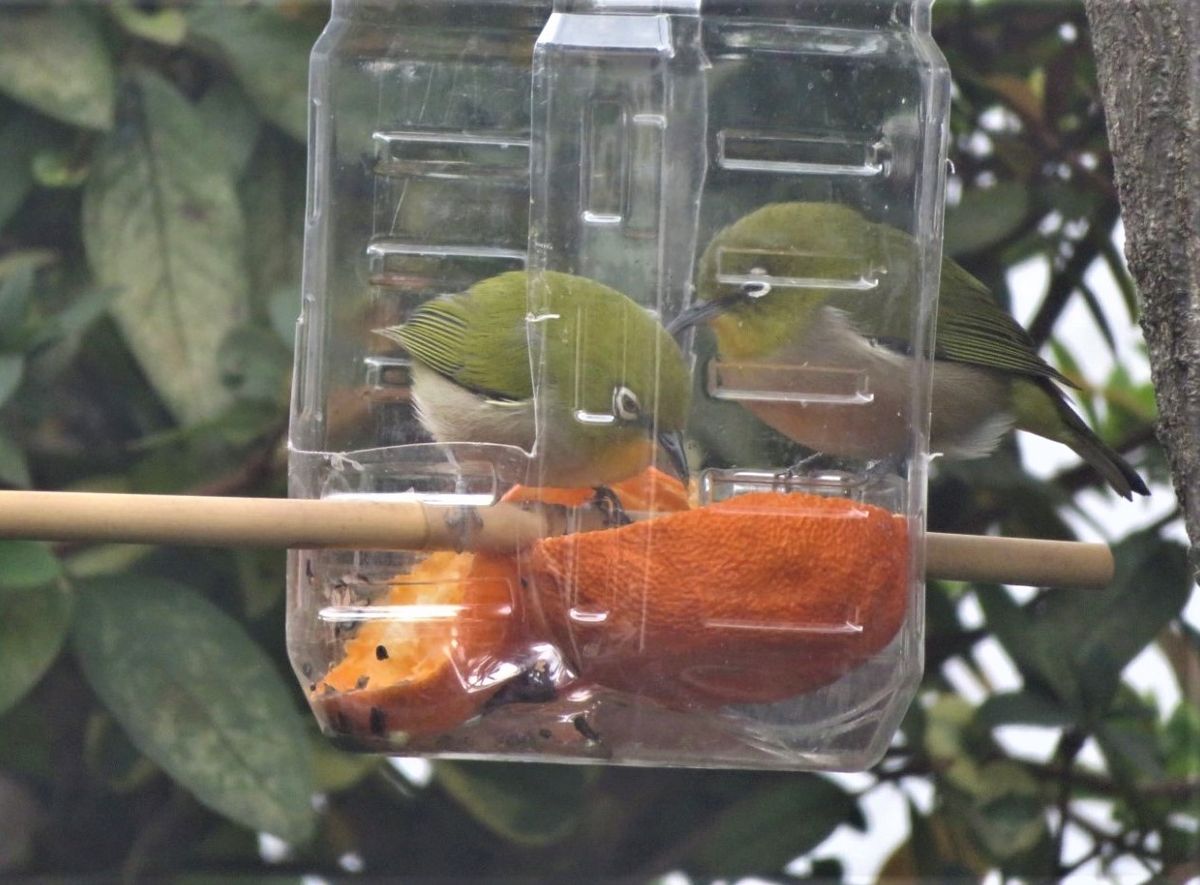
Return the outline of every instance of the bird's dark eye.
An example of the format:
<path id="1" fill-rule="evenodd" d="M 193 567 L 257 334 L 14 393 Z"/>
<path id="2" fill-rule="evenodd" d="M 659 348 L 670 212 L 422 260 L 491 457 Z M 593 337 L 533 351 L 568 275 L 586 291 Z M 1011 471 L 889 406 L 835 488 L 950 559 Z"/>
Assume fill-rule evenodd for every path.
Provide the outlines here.
<path id="1" fill-rule="evenodd" d="M 640 403 L 635 393 L 626 386 L 617 386 L 613 392 L 613 414 L 619 419 L 625 421 L 636 421 L 642 413 Z"/>

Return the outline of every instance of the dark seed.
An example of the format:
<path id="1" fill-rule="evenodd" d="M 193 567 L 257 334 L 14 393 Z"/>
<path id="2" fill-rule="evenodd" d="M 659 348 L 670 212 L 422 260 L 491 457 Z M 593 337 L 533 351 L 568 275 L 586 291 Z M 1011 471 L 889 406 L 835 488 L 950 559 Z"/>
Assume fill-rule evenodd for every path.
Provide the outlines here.
<path id="1" fill-rule="evenodd" d="M 314 571 L 311 559 L 305 559 L 305 569 L 306 577 L 311 580 L 315 577 Z"/>
<path id="2" fill-rule="evenodd" d="M 309 685 L 309 689 L 310 693 L 311 693 L 315 692 L 316 688 L 316 684 L 314 683 L 310 683 Z"/>
<path id="3" fill-rule="evenodd" d="M 372 706 L 369 712 L 369 727 L 372 734 L 378 736 L 383 736 L 386 732 L 386 716 L 384 712 L 381 708 Z"/>
<path id="4" fill-rule="evenodd" d="M 601 738 L 600 734 L 593 729 L 587 721 L 584 714 L 578 714 L 572 718 L 572 723 L 576 729 L 587 741 L 600 742 Z"/>
<path id="5" fill-rule="evenodd" d="M 369 682 L 370 678 L 368 675 L 361 675 L 357 680 L 355 686 L 356 689 L 360 690 L 365 688 Z"/>
<path id="6" fill-rule="evenodd" d="M 313 668 L 311 664 L 307 662 L 302 665 L 301 669 L 303 674 L 306 678 L 310 678 L 312 676 Z"/>
<path id="7" fill-rule="evenodd" d="M 387 649 L 384 645 L 377 645 L 375 652 L 376 659 L 379 661 L 387 660 L 389 656 Z"/>
<path id="8" fill-rule="evenodd" d="M 557 697 L 557 689 L 549 667 L 544 661 L 537 661 L 534 665 L 524 670 L 489 699 L 484 706 L 484 713 L 506 705 L 516 703 L 542 703 L 551 701 Z"/>
<path id="9" fill-rule="evenodd" d="M 548 739 L 552 737 L 552 733 L 549 729 L 541 728 L 538 733 L 540 737 L 544 739 Z"/>

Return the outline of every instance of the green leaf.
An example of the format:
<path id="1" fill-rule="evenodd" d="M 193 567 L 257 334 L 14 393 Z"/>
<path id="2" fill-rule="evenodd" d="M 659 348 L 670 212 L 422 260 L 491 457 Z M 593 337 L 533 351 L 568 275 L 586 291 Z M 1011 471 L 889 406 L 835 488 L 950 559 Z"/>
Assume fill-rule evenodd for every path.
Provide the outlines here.
<path id="1" fill-rule="evenodd" d="M 117 291 L 114 287 L 90 289 L 79 294 L 64 308 L 46 319 L 37 329 L 30 343 L 30 349 L 54 342 L 62 338 L 83 333 L 110 308 Z"/>
<path id="2" fill-rule="evenodd" d="M 565 838 L 578 825 L 584 805 L 585 789 L 589 776 L 588 769 L 546 765 L 464 762 L 439 762 L 435 767 L 437 783 L 475 819 L 490 830 L 507 839 L 523 845 L 547 845 Z"/>
<path id="3" fill-rule="evenodd" d="M 31 168 L 37 185 L 48 188 L 74 189 L 82 185 L 88 176 L 89 170 L 86 159 L 80 156 L 77 150 L 65 147 L 52 147 L 37 152 L 33 158 Z"/>
<path id="4" fill-rule="evenodd" d="M 987 727 L 993 727 L 1011 724 L 1033 725 L 1051 727 L 1068 727 L 1076 722 L 1075 717 L 1054 699 L 1032 690 L 1023 689 L 1018 691 L 993 695 L 987 698 L 976 713 L 976 721 Z"/>
<path id="5" fill-rule="evenodd" d="M 204 95 L 197 107 L 206 127 L 219 134 L 224 151 L 232 173 L 236 176 L 241 176 L 249 163 L 259 136 L 261 126 L 257 111 L 237 84 L 231 80 L 218 80 Z"/>
<path id="6" fill-rule="evenodd" d="M 26 785 L 0 770 L 0 819 L 6 823 L 0 831 L 0 874 L 9 878 L 11 874 L 26 867 L 37 852 L 38 837 L 42 821 L 48 816 L 37 794 Z"/>
<path id="7" fill-rule="evenodd" d="M 1012 236 L 1026 221 L 1030 211 L 1029 190 L 1023 183 L 1001 182 L 990 188 L 966 190 L 959 205 L 947 209 L 945 220 L 944 253 L 953 258 L 983 251 Z"/>
<path id="8" fill-rule="evenodd" d="M 1107 711 L 1121 683 L 1121 672 L 1182 609 L 1190 596 L 1191 582 L 1185 549 L 1152 533 L 1138 533 L 1113 548 L 1118 570 L 1111 586 L 1098 592 L 1048 591 L 1022 609 L 1004 592 L 978 594 L 989 625 L 1027 679 L 1047 687 L 1070 710 L 1085 721 L 1093 721 Z"/>
<path id="9" fill-rule="evenodd" d="M 157 768 L 133 746 L 125 733 L 107 712 L 97 711 L 89 717 L 84 730 L 83 760 L 90 775 L 118 794 L 128 793 L 140 787 L 157 772 Z"/>
<path id="10" fill-rule="evenodd" d="M 1101 713 L 1110 705 L 1119 685 L 1122 671 L 1182 609 L 1190 595 L 1192 586 L 1185 548 L 1180 545 L 1166 541 L 1152 533 L 1140 533 L 1114 546 L 1118 572 L 1111 586 L 1097 594 L 1057 592 L 1049 597 L 1044 615 L 1044 630 L 1047 640 L 1056 635 L 1060 643 L 1064 640 L 1078 672 L 1084 701 L 1092 712 Z"/>
<path id="11" fill-rule="evenodd" d="M 31 274 L 41 268 L 54 263 L 58 254 L 51 250 L 42 248 L 25 248 L 6 253 L 0 257 L 0 292 L 3 291 L 4 282 L 14 276 L 28 272 Z M 2 310 L 4 296 L 0 294 L 0 310 Z M 28 284 L 32 283 L 31 276 Z M 0 319 L 6 319 L 1 315 Z"/>
<path id="12" fill-rule="evenodd" d="M 855 808 L 855 799 L 831 781 L 812 775 L 789 775 L 780 783 L 767 787 L 740 800 L 724 810 L 706 834 L 702 844 L 682 863 L 686 870 L 705 877 L 737 878 L 752 873 L 776 874 L 790 861 L 810 851 L 826 839 L 837 827 L 848 819 Z"/>
<path id="13" fill-rule="evenodd" d="M 0 487 L 5 485 L 20 488 L 29 488 L 32 482 L 27 460 L 23 451 L 17 444 L 4 430 L 0 427 Z"/>
<path id="14" fill-rule="evenodd" d="M 285 683 L 264 652 L 246 634 L 241 625 L 189 588 L 162 579 L 129 576 L 91 580 L 80 586 L 73 645 L 86 678 L 138 749 L 210 807 L 245 826 L 272 833 L 291 842 L 302 842 L 311 835 L 315 821 L 310 802 L 312 775 L 305 727 Z"/>
<path id="15" fill-rule="evenodd" d="M 277 550 L 232 550 L 231 553 L 237 570 L 241 600 L 245 617 L 250 620 L 256 620 L 271 610 L 282 599 L 286 586 L 286 576 L 283 567 L 283 559 Z"/>
<path id="16" fill-rule="evenodd" d="M 247 241 L 253 297 L 266 299 L 281 286 L 291 286 L 294 292 L 292 323 L 299 311 L 300 268 L 303 255 L 305 161 L 302 149 L 278 132 L 270 130 L 263 132 L 249 165 L 239 185 L 247 224 Z M 294 337 L 294 326 L 288 337 L 289 345 Z"/>
<path id="17" fill-rule="evenodd" d="M 1088 310 L 1101 333 L 1112 355 L 1117 358 L 1117 346 L 1115 337 L 1107 317 L 1094 290 L 1081 278 L 1075 289 L 1082 297 Z"/>
<path id="18" fill-rule="evenodd" d="M 1200 777 L 1200 709 L 1188 700 L 1182 700 L 1177 706 L 1167 723 L 1160 737 L 1169 775 L 1178 778 L 1193 778 Z"/>
<path id="19" fill-rule="evenodd" d="M 243 326 L 232 331 L 222 344 L 218 357 L 222 380 L 240 399 L 286 402 L 292 362 L 291 352 L 270 330 L 256 326 Z"/>
<path id="20" fill-rule="evenodd" d="M 147 376 L 177 416 L 187 424 L 218 414 L 231 398 L 219 379 L 216 356 L 222 340 L 242 319 L 248 289 L 244 257 L 243 218 L 223 145 L 183 96 L 157 75 L 142 72 L 129 85 L 119 127 L 101 145 L 83 196 L 83 234 L 89 260 L 101 285 L 122 287 L 112 307 L 115 318 Z"/>
<path id="21" fill-rule="evenodd" d="M 1169 826 L 1162 829 L 1162 858 L 1169 864 L 1180 864 L 1187 870 L 1200 854 L 1200 823 L 1193 807 L 1188 817 L 1190 826 Z M 1184 812 L 1180 812 L 1178 816 L 1183 817 Z"/>
<path id="22" fill-rule="evenodd" d="M 318 33 L 306 24 L 284 18 L 271 9 L 243 7 L 234 11 L 219 4 L 192 7 L 186 12 L 191 34 L 202 41 L 215 45 L 266 118 L 300 141 L 307 140 L 308 88 L 308 59 Z"/>
<path id="23" fill-rule="evenodd" d="M 1018 764 L 1009 760 L 999 760 L 980 767 L 980 780 L 988 786 L 987 792 L 975 796 L 966 813 L 968 825 L 991 856 L 1000 859 L 1008 859 L 1033 849 L 1042 839 L 1047 831 L 1043 804 L 1039 794 L 1037 781 Z"/>
<path id="24" fill-rule="evenodd" d="M 923 816 L 909 799 L 908 803 L 911 838 L 906 850 L 910 857 L 894 856 L 895 866 L 891 861 L 881 872 L 881 879 L 899 878 L 922 881 L 969 881 L 973 878 L 983 878 L 991 865 L 976 849 L 973 842 L 965 832 L 965 821 L 960 817 L 947 814 L 945 808 L 935 808 L 929 817 Z M 901 875 L 893 877 L 893 869 Z"/>
<path id="25" fill-rule="evenodd" d="M 4 226 L 23 203 L 33 184 L 33 177 L 31 167 L 32 158 L 37 149 L 36 141 L 32 136 L 31 115 L 15 115 L 0 126 L 0 229 Z"/>
<path id="26" fill-rule="evenodd" d="M 25 321 L 33 288 L 34 275 L 36 268 L 31 261 L 16 266 L 6 275 L 0 278 L 0 343 L 8 349 L 23 349 Z"/>
<path id="27" fill-rule="evenodd" d="M 84 9 L 67 8 L 45 8 L 7 9 L 0 18 L 0 90 L 43 113 L 73 125 L 106 130 L 112 128 L 115 102 L 115 78 L 112 64 L 93 16 Z"/>
<path id="28" fill-rule="evenodd" d="M 0 408 L 4 405 L 17 389 L 23 376 L 25 359 L 23 354 L 7 353 L 0 353 Z"/>
<path id="29" fill-rule="evenodd" d="M 293 351 L 301 298 L 298 286 L 292 285 L 282 285 L 275 288 L 269 296 L 268 309 L 270 324 L 277 337 L 287 347 L 289 354 Z"/>
<path id="30" fill-rule="evenodd" d="M 36 702 L 36 696 L 26 696 L 25 701 L 16 704 L 0 715 L 0 769 L 21 774 L 26 777 L 49 780 L 54 777 L 56 768 L 52 746 L 53 725 L 42 706 Z"/>
<path id="31" fill-rule="evenodd" d="M 62 571 L 59 561 L 44 543 L 34 541 L 14 540 L 1 540 L 0 545 L 0 590 L 27 590 L 40 587 L 53 581 L 61 575 Z"/>
<path id="32" fill-rule="evenodd" d="M 1132 794 L 1142 783 L 1162 779 L 1166 774 L 1160 755 L 1161 749 L 1156 734 L 1155 723 L 1126 718 L 1115 718 L 1099 723 L 1095 730 L 1094 736 L 1114 779 Z"/>
<path id="33" fill-rule="evenodd" d="M 0 541 L 0 714 L 8 709 L 36 683 L 57 657 L 69 626 L 72 601 L 71 593 L 58 578 L 61 573 L 58 561 L 43 544 L 32 542 Z"/>
<path id="34" fill-rule="evenodd" d="M 1015 603 L 1002 588 L 996 587 L 977 594 L 989 626 L 1020 670 L 1027 683 L 1043 686 L 1072 712 L 1079 715 L 1082 709 L 1078 677 L 1070 659 L 1069 644 L 1039 623 L 1035 615 Z"/>
<path id="35" fill-rule="evenodd" d="M 114 0 L 110 9 L 113 16 L 127 32 L 143 39 L 169 46 L 179 46 L 187 35 L 187 19 L 179 9 L 166 8 L 153 11 L 143 11 L 137 8 L 128 0 Z"/>
<path id="36" fill-rule="evenodd" d="M 105 544 L 88 546 L 66 558 L 64 564 L 68 574 L 73 578 L 79 579 L 97 577 L 127 571 L 138 562 L 156 550 L 154 546 L 130 544 Z"/>

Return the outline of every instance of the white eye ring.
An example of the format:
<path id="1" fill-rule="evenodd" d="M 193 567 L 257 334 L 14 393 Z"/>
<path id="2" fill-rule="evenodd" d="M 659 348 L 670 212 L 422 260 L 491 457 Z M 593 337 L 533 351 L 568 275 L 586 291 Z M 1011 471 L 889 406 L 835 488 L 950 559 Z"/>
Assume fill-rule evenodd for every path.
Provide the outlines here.
<path id="1" fill-rule="evenodd" d="M 613 392 L 613 413 L 619 419 L 625 421 L 635 421 L 640 417 L 641 413 L 640 403 L 635 393 L 626 386 L 617 386 Z"/>
<path id="2" fill-rule="evenodd" d="M 772 290 L 771 284 L 765 281 L 756 281 L 743 284 L 741 294 L 753 300 L 756 300 L 769 294 Z"/>

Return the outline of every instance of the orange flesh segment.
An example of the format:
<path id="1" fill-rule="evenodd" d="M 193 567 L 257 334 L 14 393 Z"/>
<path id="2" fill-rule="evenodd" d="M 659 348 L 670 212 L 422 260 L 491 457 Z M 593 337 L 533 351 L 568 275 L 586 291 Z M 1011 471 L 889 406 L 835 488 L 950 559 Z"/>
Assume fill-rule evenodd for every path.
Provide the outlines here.
<path id="1" fill-rule="evenodd" d="M 388 733 L 431 734 L 449 730 L 472 716 L 503 683 L 491 678 L 496 668 L 506 663 L 505 645 L 513 630 L 517 576 L 515 562 L 509 557 L 436 552 L 419 562 L 411 572 L 395 577 L 381 606 L 375 606 L 385 617 L 363 623 L 356 635 L 344 643 L 343 657 L 317 685 L 313 696 L 339 730 L 368 731 L 381 737 Z"/>
<path id="2" fill-rule="evenodd" d="M 435 630 L 404 619 L 367 621 L 352 639 L 346 642 L 341 662 L 321 682 L 338 691 L 349 691 L 364 687 L 359 684 L 363 676 L 368 676 L 368 684 L 391 685 L 407 681 L 421 681 L 445 664 L 455 630 L 449 623 Z M 399 577 L 391 585 L 385 606 L 433 606 L 449 608 L 461 605 L 463 598 L 462 579 L 468 572 L 472 559 L 470 555 L 438 552 L 419 563 L 409 575 Z"/>

